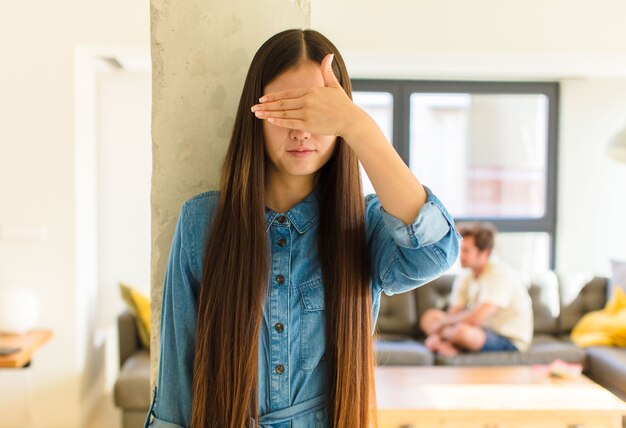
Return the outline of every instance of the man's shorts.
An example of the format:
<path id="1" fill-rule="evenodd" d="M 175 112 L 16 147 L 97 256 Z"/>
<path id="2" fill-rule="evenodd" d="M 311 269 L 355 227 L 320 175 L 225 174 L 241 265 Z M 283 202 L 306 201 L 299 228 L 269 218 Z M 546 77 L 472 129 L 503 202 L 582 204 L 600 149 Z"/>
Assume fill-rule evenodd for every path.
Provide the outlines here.
<path id="1" fill-rule="evenodd" d="M 489 329 L 485 329 L 486 336 L 486 340 L 483 346 L 480 350 L 480 352 L 510 351 L 518 351 L 514 344 L 507 338 Z"/>

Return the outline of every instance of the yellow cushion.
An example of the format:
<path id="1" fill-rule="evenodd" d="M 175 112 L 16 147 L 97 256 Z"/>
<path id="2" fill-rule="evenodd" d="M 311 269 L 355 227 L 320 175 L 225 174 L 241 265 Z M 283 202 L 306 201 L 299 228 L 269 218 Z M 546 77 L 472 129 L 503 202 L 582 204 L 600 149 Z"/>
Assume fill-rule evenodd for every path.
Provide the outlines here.
<path id="1" fill-rule="evenodd" d="M 120 289 L 122 297 L 126 303 L 129 311 L 135 318 L 140 339 L 142 344 L 146 349 L 150 349 L 150 303 L 149 296 L 142 293 L 131 286 L 120 282 Z"/>
<path id="2" fill-rule="evenodd" d="M 604 309 L 607 312 L 613 314 L 619 314 L 622 310 L 626 309 L 626 294 L 623 288 L 617 285 L 613 286 L 613 294 L 611 298 L 607 303 Z"/>
<path id="3" fill-rule="evenodd" d="M 611 346 L 626 347 L 626 294 L 622 288 L 618 287 L 614 287 L 612 296 L 605 306 L 602 310 L 591 312 L 582 317 L 572 330 L 571 337 L 572 341 L 577 345 L 582 347 L 595 346 Z"/>

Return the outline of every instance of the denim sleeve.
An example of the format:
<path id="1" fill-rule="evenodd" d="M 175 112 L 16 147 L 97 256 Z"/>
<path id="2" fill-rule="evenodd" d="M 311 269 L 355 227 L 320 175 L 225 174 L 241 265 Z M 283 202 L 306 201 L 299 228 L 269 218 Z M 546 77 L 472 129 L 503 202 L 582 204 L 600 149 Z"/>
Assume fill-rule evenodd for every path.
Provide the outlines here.
<path id="1" fill-rule="evenodd" d="M 425 185 L 427 199 L 413 223 L 407 224 L 385 211 L 376 195 L 367 195 L 366 200 L 366 218 L 372 279 L 373 287 L 379 287 L 378 291 L 391 295 L 411 290 L 439 276 L 452 266 L 458 256 L 460 237 L 454 225 L 454 221 L 441 202 Z"/>
<path id="2" fill-rule="evenodd" d="M 193 362 L 195 347 L 195 329 L 197 314 L 196 297 L 194 290 L 198 290 L 198 281 L 192 272 L 189 254 L 195 254 L 194 241 L 190 230 L 191 224 L 185 205 L 183 205 L 177 223 L 171 246 L 163 290 L 160 338 L 160 356 L 157 382 L 154 389 L 151 406 L 144 427 L 167 428 L 187 427 L 190 423 L 191 407 Z"/>

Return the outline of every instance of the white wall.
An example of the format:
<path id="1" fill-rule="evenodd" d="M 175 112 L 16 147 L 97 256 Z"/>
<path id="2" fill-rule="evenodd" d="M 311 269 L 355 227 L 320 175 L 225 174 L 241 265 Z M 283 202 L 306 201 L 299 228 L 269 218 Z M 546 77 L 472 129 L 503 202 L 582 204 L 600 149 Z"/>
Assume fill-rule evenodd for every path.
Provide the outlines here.
<path id="1" fill-rule="evenodd" d="M 46 239 L 23 241 L 0 241 L 0 285 L 19 284 L 33 289 L 43 305 L 39 326 L 54 330 L 54 337 L 36 356 L 31 369 L 23 371 L 0 371 L 0 419 L 21 421 L 19 426 L 79 427 L 89 411 L 88 396 L 91 392 L 83 370 L 90 364 L 87 338 L 94 332 L 85 331 L 86 311 L 93 308 L 93 291 L 76 279 L 75 152 L 75 49 L 80 46 L 128 46 L 149 48 L 149 11 L 147 2 L 104 1 L 62 2 L 6 0 L 2 2 L 0 21 L 0 46 L 2 53 L 0 80 L 0 226 L 46 228 Z M 24 393 L 32 404 L 28 409 Z"/>
<path id="2" fill-rule="evenodd" d="M 626 197 L 622 196 L 626 187 L 626 164 L 618 164 L 605 157 L 604 150 L 610 137 L 626 125 L 626 27 L 622 24 L 626 11 L 626 2 L 615 0 L 584 2 L 561 0 L 538 1 L 490 0 L 401 0 L 385 3 L 368 0 L 334 2 L 330 0 L 317 0 L 312 6 L 312 27 L 329 36 L 342 52 L 352 77 L 433 79 L 506 80 L 548 80 L 561 82 L 561 115 L 559 128 L 558 185 L 557 270 L 580 271 L 610 275 L 610 258 L 626 259 Z"/>
<path id="3" fill-rule="evenodd" d="M 98 333 L 104 334 L 107 339 L 107 387 L 111 386 L 118 372 L 119 358 L 117 342 L 117 315 L 126 307 L 119 292 L 119 283 L 123 282 L 135 287 L 148 296 L 150 291 L 150 188 L 152 159 L 150 131 L 151 114 L 151 77 L 149 71 L 132 71 L 116 68 L 98 72 L 97 86 L 98 206 L 98 282 L 96 328 Z"/>
<path id="4" fill-rule="evenodd" d="M 570 52 L 623 52 L 626 47 L 623 22 L 626 6 L 622 0 L 599 0 L 595 2 L 563 0 L 530 0 L 522 2 L 511 0 L 397 0 L 390 2 L 382 2 L 374 0 L 349 0 L 338 2 L 330 0 L 317 0 L 312 3 L 312 26 L 329 36 L 344 50 L 401 52 L 410 51 L 433 52 L 488 52 L 492 51 L 543 52 L 565 51 Z"/>
<path id="5" fill-rule="evenodd" d="M 150 73 L 146 71 L 127 71 L 120 68 L 99 73 L 98 78 L 98 224 L 99 246 L 98 250 L 99 284 L 99 326 L 107 326 L 115 323 L 117 315 L 124 307 L 119 291 L 119 281 L 126 282 L 148 295 L 150 276 L 150 205 L 151 143 L 150 135 L 151 89 Z"/>
<path id="6" fill-rule="evenodd" d="M 348 0 L 340 2 L 329 0 L 316 0 L 312 6 L 312 26 L 330 37 L 343 52 L 353 76 L 390 77 L 468 78 L 511 78 L 520 76 L 537 78 L 580 77 L 590 73 L 607 76 L 623 76 L 626 69 L 626 40 L 622 23 L 626 10 L 626 3 L 619 0 L 601 0 L 593 2 L 560 0 L 533 0 L 521 2 L 513 0 L 397 0 L 385 3 L 373 0 Z"/>
<path id="7" fill-rule="evenodd" d="M 609 259 L 626 260 L 626 164 L 609 159 L 605 152 L 608 140 L 626 126 L 626 79 L 583 79 L 579 80 L 563 80 L 562 85 L 562 102 L 559 158 L 558 235 L 558 266 L 564 270 L 586 270 L 610 273 Z"/>

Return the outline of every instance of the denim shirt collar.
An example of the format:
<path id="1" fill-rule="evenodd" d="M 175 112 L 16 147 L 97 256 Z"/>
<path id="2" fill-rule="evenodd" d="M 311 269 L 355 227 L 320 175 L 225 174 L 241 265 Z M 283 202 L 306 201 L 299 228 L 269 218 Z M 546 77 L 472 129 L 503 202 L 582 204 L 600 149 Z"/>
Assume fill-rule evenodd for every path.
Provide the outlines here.
<path id="1" fill-rule="evenodd" d="M 276 218 L 282 215 L 286 216 L 300 234 L 304 233 L 319 221 L 319 201 L 321 193 L 320 186 L 316 185 L 312 192 L 296 205 L 284 214 L 275 211 L 265 206 L 266 230 L 267 231 Z"/>

